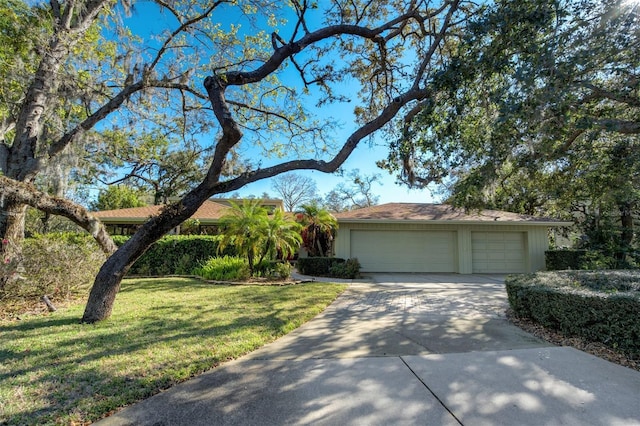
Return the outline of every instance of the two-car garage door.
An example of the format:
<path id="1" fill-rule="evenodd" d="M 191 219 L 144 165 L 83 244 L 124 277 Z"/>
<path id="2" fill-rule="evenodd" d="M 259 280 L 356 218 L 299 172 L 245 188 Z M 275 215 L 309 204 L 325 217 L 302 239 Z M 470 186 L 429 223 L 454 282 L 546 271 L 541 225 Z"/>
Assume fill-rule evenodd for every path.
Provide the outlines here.
<path id="1" fill-rule="evenodd" d="M 362 271 L 375 272 L 453 272 L 457 271 L 456 240 L 456 233 L 452 231 L 399 231 L 369 230 L 351 230 L 351 257 L 357 257 L 362 266 Z"/>
<path id="2" fill-rule="evenodd" d="M 362 270 L 368 272 L 458 272 L 459 256 L 464 256 L 464 253 L 458 253 L 457 231 L 351 230 L 350 237 L 351 257 L 357 257 L 362 266 Z M 471 255 L 472 273 L 509 273 L 526 271 L 526 259 L 525 236 L 524 232 L 471 232 L 471 252 L 466 255 Z"/>

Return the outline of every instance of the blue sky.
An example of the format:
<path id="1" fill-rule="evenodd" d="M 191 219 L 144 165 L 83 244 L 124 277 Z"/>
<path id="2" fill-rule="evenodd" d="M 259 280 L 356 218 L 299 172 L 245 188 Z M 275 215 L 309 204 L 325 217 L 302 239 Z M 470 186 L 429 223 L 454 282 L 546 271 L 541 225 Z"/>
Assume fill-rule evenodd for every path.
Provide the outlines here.
<path id="1" fill-rule="evenodd" d="M 343 170 L 347 173 L 354 169 L 359 169 L 361 175 L 379 174 L 381 185 L 375 184 L 374 193 L 379 196 L 379 203 L 398 202 L 431 202 L 438 201 L 429 190 L 409 190 L 406 186 L 395 184 L 395 177 L 375 166 L 376 161 L 386 158 L 387 152 L 382 134 L 374 136 L 373 142 L 363 140 L 343 166 Z M 133 26 L 133 30 L 142 34 L 157 33 L 173 25 L 169 25 L 172 19 L 168 14 L 161 14 L 154 10 L 155 6 L 149 3 L 142 2 L 137 4 L 127 23 Z M 355 128 L 353 117 L 353 106 L 349 104 L 334 104 L 322 110 L 330 110 L 329 116 L 339 116 L 342 126 L 334 135 L 335 144 L 341 145 Z M 311 177 L 315 180 L 320 194 L 324 195 L 345 179 L 340 176 L 322 173 L 315 171 L 295 171 L 295 173 Z M 270 180 L 264 180 L 249 185 L 237 191 L 242 196 L 254 195 L 259 196 L 266 192 L 272 196 L 276 196 Z M 242 150 L 248 155 L 257 158 L 263 154 L 256 151 L 252 152 L 250 147 L 245 145 Z M 311 106 L 309 110 L 314 111 L 315 106 Z"/>

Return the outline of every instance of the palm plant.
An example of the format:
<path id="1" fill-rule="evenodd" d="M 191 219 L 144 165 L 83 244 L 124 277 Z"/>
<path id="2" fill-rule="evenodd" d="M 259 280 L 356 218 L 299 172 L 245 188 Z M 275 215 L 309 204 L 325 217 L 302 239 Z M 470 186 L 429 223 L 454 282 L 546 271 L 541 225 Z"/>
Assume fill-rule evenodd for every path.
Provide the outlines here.
<path id="1" fill-rule="evenodd" d="M 263 236 L 267 227 L 268 217 L 267 211 L 262 205 L 260 200 L 255 200 L 245 199 L 242 204 L 230 202 L 231 208 L 229 212 L 221 218 L 220 225 L 222 233 L 222 238 L 218 247 L 219 253 L 229 245 L 233 245 L 239 254 L 247 258 L 248 263 L 251 274 L 254 272 L 254 260 L 262 250 L 264 238 Z"/>
<path id="2" fill-rule="evenodd" d="M 303 227 L 302 234 L 303 244 L 311 257 L 324 257 L 329 255 L 332 242 L 335 236 L 335 233 L 338 227 L 337 220 L 331 213 L 315 204 L 302 205 L 300 210 L 296 214 L 296 218 Z"/>
<path id="3" fill-rule="evenodd" d="M 242 204 L 231 202 L 231 208 L 228 214 L 222 217 L 220 222 L 222 237 L 218 247 L 219 252 L 223 251 L 228 245 L 233 245 L 239 254 L 247 259 L 251 275 L 255 272 L 254 266 L 265 259 L 275 259 L 280 255 L 285 259 L 297 250 L 302 242 L 301 231 L 301 225 L 291 219 L 286 217 L 281 210 L 275 210 L 270 218 L 267 211 L 262 205 L 261 200 L 243 200 Z"/>
<path id="4" fill-rule="evenodd" d="M 274 214 L 269 219 L 263 231 L 264 247 L 260 262 L 265 258 L 273 260 L 280 256 L 284 259 L 295 253 L 303 242 L 301 234 L 302 226 L 293 220 L 289 218 L 280 210 L 275 210 Z"/>

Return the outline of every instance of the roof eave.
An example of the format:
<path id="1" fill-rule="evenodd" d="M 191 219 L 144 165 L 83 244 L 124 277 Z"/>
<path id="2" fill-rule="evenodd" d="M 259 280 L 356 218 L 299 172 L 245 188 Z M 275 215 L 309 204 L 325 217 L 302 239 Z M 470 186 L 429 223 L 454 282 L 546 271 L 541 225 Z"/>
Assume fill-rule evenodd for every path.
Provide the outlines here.
<path id="1" fill-rule="evenodd" d="M 556 221 L 496 221 L 468 220 L 459 220 L 417 219 L 342 219 L 338 218 L 338 224 L 343 223 L 386 224 L 397 224 L 401 223 L 426 224 L 424 223 L 433 224 L 464 225 L 498 225 L 502 226 L 511 225 L 518 225 L 556 227 L 571 226 L 574 222 Z"/>
<path id="2" fill-rule="evenodd" d="M 102 218 L 98 216 L 95 216 L 104 224 L 143 224 L 153 217 L 156 216 L 144 217 L 106 217 Z M 216 224 L 219 223 L 220 219 L 211 219 L 205 218 L 203 219 L 199 218 L 195 218 L 202 225 Z"/>

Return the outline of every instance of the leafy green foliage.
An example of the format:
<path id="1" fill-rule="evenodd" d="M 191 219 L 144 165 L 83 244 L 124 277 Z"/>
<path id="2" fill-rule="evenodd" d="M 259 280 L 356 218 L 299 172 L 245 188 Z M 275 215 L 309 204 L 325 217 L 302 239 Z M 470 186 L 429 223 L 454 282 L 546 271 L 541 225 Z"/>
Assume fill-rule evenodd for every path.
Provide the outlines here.
<path id="1" fill-rule="evenodd" d="M 555 271 L 553 270 L 581 269 L 587 252 L 586 250 L 572 250 L 566 249 L 564 250 L 549 250 L 545 251 L 545 262 L 547 270 Z"/>
<path id="2" fill-rule="evenodd" d="M 359 262 L 356 258 L 352 258 L 345 261 L 346 262 L 336 263 L 330 266 L 328 276 L 333 277 L 347 279 L 354 279 L 360 277 L 360 272 L 361 266 Z"/>
<path id="3" fill-rule="evenodd" d="M 247 259 L 250 271 L 254 273 L 256 259 L 258 263 L 264 259 L 271 260 L 281 257 L 286 259 L 296 251 L 302 241 L 300 234 L 300 226 L 294 221 L 284 216 L 283 211 L 275 210 L 270 218 L 260 199 L 245 199 L 241 205 L 231 201 L 231 211 L 221 218 L 220 225 L 222 237 L 220 241 L 220 251 L 232 244 L 238 252 Z"/>
<path id="4" fill-rule="evenodd" d="M 136 207 L 141 207 L 146 205 L 141 199 L 143 194 L 137 190 L 125 185 L 112 185 L 103 190 L 101 190 L 95 203 L 91 206 L 93 210 L 112 210 Z"/>
<path id="5" fill-rule="evenodd" d="M 103 132 L 102 137 L 95 141 L 89 148 L 94 154 L 94 168 L 85 179 L 89 181 L 97 176 L 100 181 L 108 181 L 117 177 L 117 182 L 123 181 L 142 192 L 152 195 L 154 205 L 167 203 L 171 197 L 181 196 L 194 187 L 203 179 L 206 168 L 206 159 L 211 150 L 203 148 L 192 138 L 184 140 L 164 135 L 159 131 L 146 132 L 143 128 L 126 130 L 118 129 Z M 120 170 L 119 174 L 115 175 L 114 170 Z M 124 178 L 118 177 L 124 173 Z"/>
<path id="6" fill-rule="evenodd" d="M 156 394 L 169 387 L 261 347 L 298 327 L 321 312 L 345 289 L 344 285 L 326 283 L 283 286 L 234 286 L 212 285 L 199 280 L 173 278 L 124 280 L 119 295 L 119 302 L 110 321 L 89 327 L 78 322 L 83 306 L 76 305 L 49 315 L 35 316 L 22 316 L 22 321 L 0 321 L 2 348 L 0 354 L 0 403 L 3 423 L 10 425 L 90 424 L 114 411 Z"/>
<path id="7" fill-rule="evenodd" d="M 544 272 L 527 275 L 509 276 L 505 282 L 510 305 L 517 316 L 533 320 L 547 327 L 559 330 L 568 336 L 577 336 L 593 341 L 601 342 L 611 347 L 631 354 L 640 355 L 640 322 L 637 313 L 640 309 L 640 273 L 636 271 L 614 271 L 600 272 L 565 271 L 561 272 Z"/>
<path id="8" fill-rule="evenodd" d="M 324 257 L 329 255 L 338 225 L 337 219 L 327 210 L 314 204 L 303 205 L 300 210 L 295 213 L 296 219 L 302 226 L 302 242 L 309 255 L 313 257 L 319 256 Z"/>
<path id="9" fill-rule="evenodd" d="M 193 270 L 193 274 L 209 280 L 224 281 L 243 281 L 247 279 L 251 276 L 247 259 L 239 257 L 224 256 L 210 258 L 199 267 Z"/>
<path id="10" fill-rule="evenodd" d="M 329 276 L 329 271 L 331 267 L 337 264 L 344 263 L 346 259 L 331 257 L 303 257 L 297 259 L 297 269 L 301 274 L 313 276 Z"/>
<path id="11" fill-rule="evenodd" d="M 153 245 L 137 260 L 129 271 L 129 275 L 160 276 L 175 274 L 180 275 L 189 275 L 196 268 L 216 254 L 234 256 L 235 252 L 234 247 L 219 248 L 220 237 L 203 235 L 170 235 L 162 238 Z M 114 236 L 113 240 L 120 247 L 130 238 L 125 236 Z"/>
<path id="12" fill-rule="evenodd" d="M 360 272 L 361 266 L 358 260 L 354 258 L 345 260 L 341 258 L 327 257 L 308 257 L 306 258 L 299 258 L 297 262 L 297 268 L 300 273 L 305 275 L 351 279 L 360 277 Z"/>
<path id="13" fill-rule="evenodd" d="M 263 277 L 268 279 L 277 280 L 285 280 L 289 279 L 291 274 L 292 268 L 291 264 L 287 261 L 271 261 L 263 260 L 256 265 L 256 276 Z"/>
<path id="14" fill-rule="evenodd" d="M 390 157 L 380 164 L 398 175 L 401 181 L 418 186 L 439 184 L 452 203 L 472 208 L 495 208 L 530 214 L 555 216 L 576 221 L 579 247 L 601 251 L 607 257 L 615 257 L 616 267 L 632 264 L 638 246 L 633 237 L 638 228 L 634 223 L 640 204 L 640 151 L 638 144 L 640 129 L 640 105 L 637 101 L 640 87 L 637 71 L 640 58 L 637 47 L 640 37 L 638 10 L 625 1 L 578 0 L 546 1 L 501 0 L 489 5 L 467 28 L 451 57 L 449 69 L 441 75 L 434 88 L 434 94 L 410 120 L 400 124 L 401 137 L 392 143 Z"/>
<path id="15" fill-rule="evenodd" d="M 21 278 L 14 280 L 10 280 L 8 286 L 0 288 L 0 300 L 17 300 L 21 299 L 36 300 L 46 294 L 53 302 L 67 299 L 77 295 L 86 293 L 105 257 L 91 236 L 87 234 L 73 233 L 52 233 L 43 235 L 35 235 L 24 241 L 22 266 L 17 272 Z"/>

